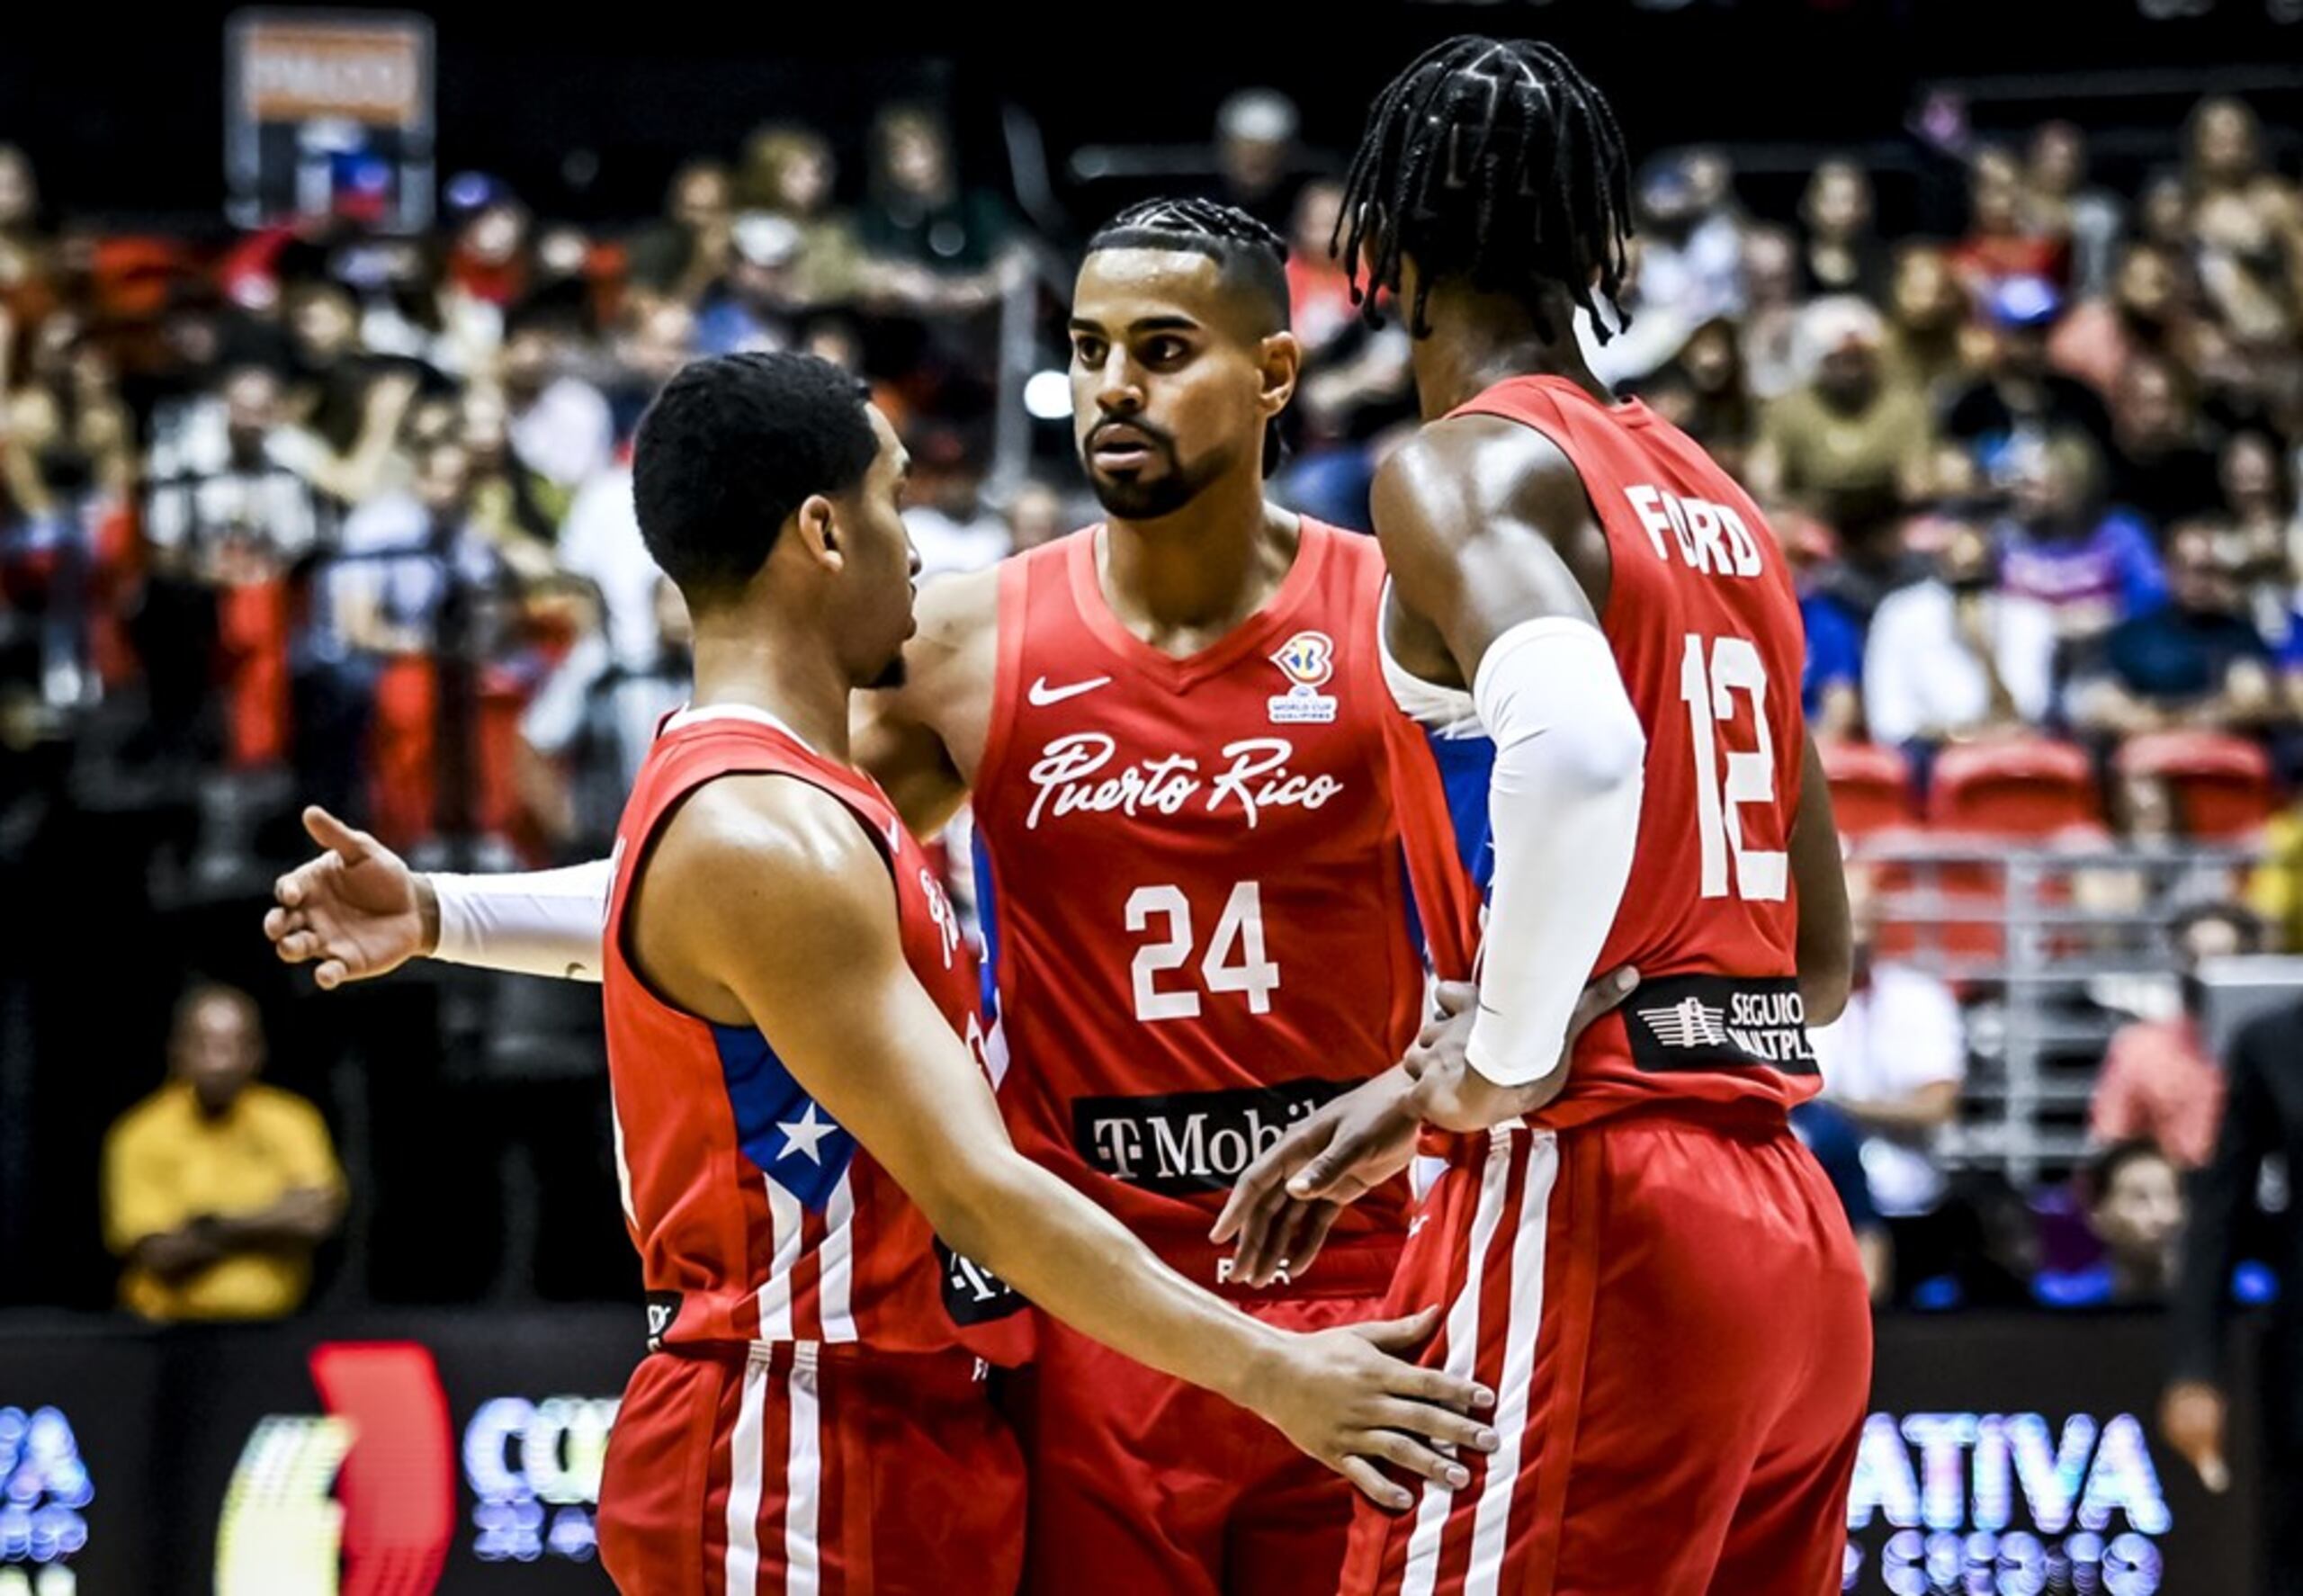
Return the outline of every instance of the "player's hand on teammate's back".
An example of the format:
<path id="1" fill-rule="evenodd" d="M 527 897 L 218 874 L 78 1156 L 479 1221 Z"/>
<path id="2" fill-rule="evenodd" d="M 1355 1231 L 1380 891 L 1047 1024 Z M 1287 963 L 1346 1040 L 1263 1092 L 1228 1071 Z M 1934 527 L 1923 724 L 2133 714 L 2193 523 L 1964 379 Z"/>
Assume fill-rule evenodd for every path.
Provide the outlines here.
<path id="1" fill-rule="evenodd" d="M 1420 1071 L 1409 1107 L 1421 1124 L 1438 1130 L 1465 1134 L 1476 1133 L 1539 1107 L 1558 1094 L 1577 1042 L 1585 1029 L 1627 998 L 1639 983 L 1639 972 L 1627 965 L 1594 981 L 1584 988 L 1570 1018 L 1557 1065 L 1550 1074 L 1525 1085 L 1503 1086 L 1488 1080 L 1469 1065 L 1465 1049 L 1471 1028 L 1471 1014 L 1458 1016 L 1452 1047 L 1432 1050 L 1429 1063 Z"/>
<path id="2" fill-rule="evenodd" d="M 275 882 L 276 906 L 266 913 L 264 929 L 283 963 L 315 964 L 315 981 L 324 991 L 346 982 L 383 975 L 426 952 L 437 937 L 435 907 L 427 914 L 428 884 L 397 855 L 369 834 L 348 826 L 325 810 L 312 805 L 302 812 L 305 829 L 324 852 Z"/>
<path id="3" fill-rule="evenodd" d="M 1211 1234 L 1216 1244 L 1239 1238 L 1231 1279 L 1258 1288 L 1309 1269 L 1343 1207 L 1397 1175 L 1411 1161 L 1428 1103 L 1435 1099 L 1442 1112 L 1462 1112 L 1470 1106 L 1456 1102 L 1468 1069 L 1464 1054 L 1476 1009 L 1477 986 L 1470 982 L 1440 982 L 1434 994 L 1438 1012 L 1398 1067 L 1332 1100 L 1295 1127 L 1243 1170 Z M 1626 968 L 1587 985 L 1571 1018 L 1562 1061 L 1588 1027 L 1623 1000 L 1637 986 L 1637 971 Z"/>
<path id="4" fill-rule="evenodd" d="M 1286 1336 L 1273 1371 L 1247 1403 L 1306 1453 L 1342 1475 L 1376 1503 L 1397 1511 L 1413 1504 L 1414 1493 L 1385 1475 L 1382 1464 L 1456 1488 L 1469 1483 L 1468 1471 L 1449 1454 L 1464 1448 L 1492 1453 L 1498 1445 L 1497 1432 L 1468 1413 L 1493 1406 L 1493 1392 L 1470 1380 L 1402 1361 L 1428 1343 L 1438 1323 L 1437 1307 L 1409 1317 Z"/>

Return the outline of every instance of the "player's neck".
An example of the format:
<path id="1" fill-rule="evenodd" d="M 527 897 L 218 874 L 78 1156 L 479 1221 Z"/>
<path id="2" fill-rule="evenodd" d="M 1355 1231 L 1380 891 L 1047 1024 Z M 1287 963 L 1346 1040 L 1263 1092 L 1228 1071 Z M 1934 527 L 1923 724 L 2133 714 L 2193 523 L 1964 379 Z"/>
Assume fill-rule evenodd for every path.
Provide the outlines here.
<path id="1" fill-rule="evenodd" d="M 1442 417 L 1501 381 L 1525 375 L 1554 375 L 1572 381 L 1605 404 L 1614 396 L 1589 368 L 1574 336 L 1571 304 L 1562 293 L 1549 308 L 1550 337 L 1527 306 L 1512 297 L 1483 292 L 1456 282 L 1434 284 L 1424 309 L 1429 335 L 1413 340 L 1411 355 L 1422 417 L 1428 421 Z"/>
<path id="2" fill-rule="evenodd" d="M 1300 539 L 1300 520 L 1264 500 L 1259 476 L 1216 482 L 1176 514 L 1152 521 L 1108 520 L 1100 551 L 1099 578 L 1107 600 L 1125 625 L 1157 648 L 1182 633 L 1203 641 L 1242 622 L 1259 609 L 1286 578 Z"/>
<path id="3" fill-rule="evenodd" d="M 812 646 L 784 630 L 754 624 L 698 627 L 694 643 L 694 706 L 739 705 L 771 713 L 816 752 L 842 762 L 849 761 L 849 678 L 829 646 Z"/>

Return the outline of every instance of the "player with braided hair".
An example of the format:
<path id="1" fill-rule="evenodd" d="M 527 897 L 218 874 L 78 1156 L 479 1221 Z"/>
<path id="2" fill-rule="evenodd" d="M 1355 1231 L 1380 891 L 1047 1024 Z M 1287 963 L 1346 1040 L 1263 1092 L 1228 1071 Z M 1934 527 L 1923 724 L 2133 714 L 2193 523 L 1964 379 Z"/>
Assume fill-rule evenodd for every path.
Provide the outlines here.
<path id="1" fill-rule="evenodd" d="M 1392 1302 L 1446 1308 L 1428 1363 L 1495 1384 L 1501 1448 L 1470 1463 L 1471 1485 L 1426 1484 L 1412 1514 L 1359 1516 L 1345 1591 L 1599 1596 L 1819 1596 L 1842 1588 L 1846 1499 L 1869 1383 L 1870 1324 L 1861 1269 L 1827 1179 L 1789 1131 L 1785 1112 L 1819 1084 L 1805 1027 L 1836 1018 L 1850 979 L 1848 911 L 1829 794 L 1800 716 L 1801 618 L 1780 550 L 1752 499 L 1683 434 L 1636 400 L 1617 403 L 1582 360 L 1571 323 L 1620 291 L 1627 229 L 1625 145 L 1605 98 L 1556 49 L 1464 36 L 1420 56 L 1376 102 L 1351 174 L 1340 239 L 1366 295 L 1388 290 L 1406 307 L 1424 428 L 1380 469 L 1372 504 L 1393 585 L 1382 628 L 1406 692 L 1437 716 L 1475 718 L 1495 744 L 1486 802 L 1495 853 L 1474 1021 L 1462 1053 L 1411 1078 L 1389 1076 L 1334 1103 L 1274 1147 L 1241 1183 L 1249 1239 L 1397 1165 L 1422 1126 L 1447 1163 L 1424 1198 Z M 1562 1055 L 1578 992 L 1591 972 L 1635 967 L 1640 991 Z"/>
<path id="2" fill-rule="evenodd" d="M 1406 1234 L 1404 1181 L 1390 1178 L 1352 1207 L 1313 1206 L 1254 1258 L 1234 1259 L 1209 1233 L 1232 1179 L 1293 1122 L 1410 1053 L 1426 1019 L 1427 965 L 1463 981 L 1476 920 L 1485 742 L 1418 728 L 1393 705 L 1376 640 L 1384 572 L 1376 544 L 1268 502 L 1276 418 L 1293 396 L 1299 366 L 1279 238 L 1245 213 L 1200 200 L 1158 200 L 1125 211 L 1091 238 L 1069 316 L 1076 444 L 1106 521 L 995 567 L 926 587 L 901 686 L 883 693 L 854 751 L 923 834 L 972 798 L 990 1013 L 985 1051 L 1017 1147 L 1111 1211 L 1169 1265 L 1274 1325 L 1304 1330 L 1364 1320 L 1388 1287 Z M 1047 1321 L 1015 1410 L 1031 1476 L 1026 1588 L 1115 1596 L 1330 1596 L 1350 1520 L 1349 1487 L 1242 1412 Z M 377 973 L 417 952 L 553 975 L 598 969 L 599 900 L 595 877 L 413 878 L 355 906 L 327 858 L 292 877 L 273 928 L 286 957 L 316 960 L 323 984 Z M 965 1323 L 1017 1310 L 1000 1282 L 954 1258 L 945 1303 Z M 1409 1492 L 1368 1472 L 1366 1484 L 1403 1507 Z M 1458 839 L 1449 792 L 1470 794 Z"/>

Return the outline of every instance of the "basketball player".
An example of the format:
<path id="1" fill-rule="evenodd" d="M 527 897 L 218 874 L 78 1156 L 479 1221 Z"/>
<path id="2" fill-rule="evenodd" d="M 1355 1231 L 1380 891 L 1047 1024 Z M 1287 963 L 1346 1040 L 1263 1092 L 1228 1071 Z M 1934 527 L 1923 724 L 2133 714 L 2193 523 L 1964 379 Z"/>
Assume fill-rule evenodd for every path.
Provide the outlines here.
<path id="1" fill-rule="evenodd" d="M 1388 1287 L 1405 1229 L 1403 1182 L 1339 1218 L 1316 1270 L 1236 1283 L 1207 1230 L 1229 1182 L 1292 1118 L 1400 1059 L 1423 1020 L 1425 950 L 1442 974 L 1468 975 L 1483 833 L 1485 740 L 1423 732 L 1393 708 L 1376 639 L 1383 571 L 1376 545 L 1268 505 L 1271 422 L 1292 395 L 1297 366 L 1279 240 L 1243 213 L 1200 202 L 1155 202 L 1124 213 L 1092 239 L 1071 307 L 1076 442 L 1108 521 L 993 569 L 928 587 L 903 686 L 884 694 L 856 750 L 917 827 L 938 826 L 972 788 L 995 1018 L 987 1046 L 1017 1146 L 1115 1213 L 1173 1267 L 1279 1326 L 1317 1328 L 1363 1318 Z M 1224 1403 L 1049 1324 L 1020 1418 L 1033 1482 L 1028 1583 L 1069 1592 L 1086 1565 L 1113 1596 L 1236 1591 L 1323 1596 L 1333 1589 L 1350 1516 L 1349 1491 Z M 598 871 L 417 882 L 426 922 L 361 919 L 306 867 L 284 884 L 296 908 L 273 916 L 285 957 L 318 957 L 322 984 L 383 970 L 419 951 L 553 975 L 600 967 Z M 979 1278 L 954 1284 L 987 1318 L 1005 1306 Z M 1465 800 L 1459 841 L 1449 793 Z"/>
<path id="2" fill-rule="evenodd" d="M 1474 709 L 1496 745 L 1489 810 L 1497 855 L 1476 1004 L 1463 1044 L 1341 1099 L 1274 1148 L 1243 1182 L 1223 1228 L 1249 1230 L 1241 1263 L 1250 1275 L 1305 1201 L 1341 1196 L 1405 1161 L 1418 1124 L 1446 1134 L 1447 1167 L 1425 1197 L 1392 1300 L 1447 1308 L 1428 1362 L 1496 1385 L 1503 1448 L 1472 1464 L 1472 1485 L 1426 1484 L 1412 1515 L 1360 1514 L 1347 1564 L 1345 1591 L 1634 1596 L 1817 1596 L 1842 1589 L 1846 1496 L 1868 1382 L 1870 1323 L 1854 1244 L 1825 1178 L 1786 1128 L 1786 1109 L 1818 1086 L 1802 1021 L 1829 1022 L 1844 1000 L 1850 950 L 1835 827 L 1798 704 L 1802 635 L 1788 569 L 1754 502 L 1695 444 L 1639 402 L 1616 403 L 1581 358 L 1573 317 L 1615 308 L 1626 251 L 1626 155 L 1606 100 L 1553 48 L 1460 37 L 1419 58 L 1377 101 L 1350 175 L 1340 255 L 1407 315 L 1425 426 L 1378 474 L 1374 513 L 1395 587 L 1384 621 L 1387 647 L 1436 713 Z M 1640 991 L 1559 1060 L 1571 1005 L 1591 971 L 1637 970 Z"/>
<path id="3" fill-rule="evenodd" d="M 649 551 L 679 587 L 695 623 L 696 705 L 672 719 L 650 750 L 619 831 L 601 954 L 623 1199 L 650 1291 L 651 1341 L 622 1407 L 603 1484 L 603 1557 L 623 1588 L 641 1592 L 1009 1590 L 1020 1558 L 1022 1479 L 1009 1435 L 983 1396 L 978 1356 L 1017 1351 L 1012 1338 L 970 1339 L 945 1311 L 936 1236 L 1026 1290 L 1045 1311 L 1176 1376 L 1208 1383 L 1363 1486 L 1396 1498 L 1370 1457 L 1462 1479 L 1463 1466 L 1404 1432 L 1475 1450 L 1493 1433 L 1435 1403 L 1474 1403 L 1470 1382 L 1393 1361 L 1376 1349 L 1429 1334 L 1432 1319 L 1298 1335 L 1275 1331 L 1182 1279 L 1115 1220 L 1009 1145 L 982 1068 L 975 971 L 942 889 L 883 791 L 847 763 L 850 689 L 889 679 L 912 624 L 910 580 L 918 565 L 897 510 L 907 463 L 892 429 L 838 368 L 809 356 L 740 355 L 690 365 L 660 395 L 637 436 L 634 492 Z"/>

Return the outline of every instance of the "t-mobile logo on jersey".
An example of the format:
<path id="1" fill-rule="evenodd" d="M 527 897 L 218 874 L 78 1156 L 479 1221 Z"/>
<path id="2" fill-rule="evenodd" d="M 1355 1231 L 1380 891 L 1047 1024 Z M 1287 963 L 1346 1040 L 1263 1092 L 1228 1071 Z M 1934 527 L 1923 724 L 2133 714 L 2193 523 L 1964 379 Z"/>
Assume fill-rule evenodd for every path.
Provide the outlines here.
<path id="1" fill-rule="evenodd" d="M 1625 488 L 1625 495 L 1649 537 L 1658 558 L 1668 561 L 1673 546 L 1688 567 L 1704 575 L 1759 576 L 1763 565 L 1759 543 L 1736 510 L 1726 505 L 1676 496 L 1651 485 L 1640 484 Z"/>
<path id="2" fill-rule="evenodd" d="M 1142 1189 L 1170 1196 L 1227 1190 L 1250 1161 L 1276 1143 L 1290 1126 L 1345 1090 L 1345 1083 L 1301 1079 L 1264 1089 L 1134 1097 L 1081 1098 L 1071 1104 L 1076 1150 L 1094 1169 Z"/>
<path id="3" fill-rule="evenodd" d="M 1291 807 L 1317 811 L 1343 790 L 1342 781 L 1325 774 L 1308 776 L 1289 769 L 1295 745 L 1286 738 L 1252 739 L 1228 744 L 1221 750 L 1229 766 L 1204 776 L 1197 759 L 1182 754 L 1143 759 L 1112 769 L 1118 747 L 1115 739 L 1100 732 L 1080 732 L 1050 740 L 1028 774 L 1036 793 L 1026 818 L 1026 828 L 1036 829 L 1045 814 L 1059 819 L 1077 812 L 1121 812 L 1132 818 L 1146 812 L 1177 816 L 1204 793 L 1204 813 L 1214 814 L 1232 805 L 1252 829 L 1268 809 Z"/>

